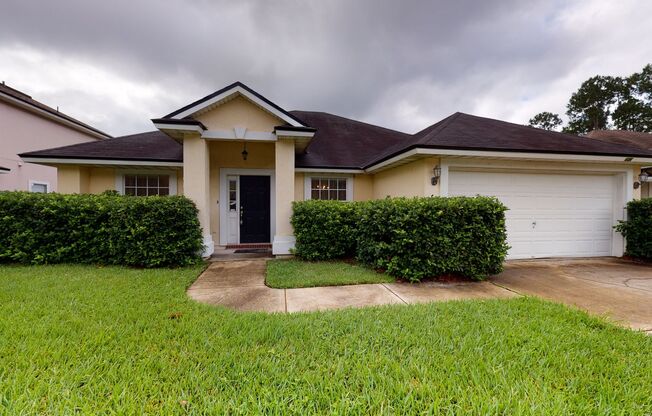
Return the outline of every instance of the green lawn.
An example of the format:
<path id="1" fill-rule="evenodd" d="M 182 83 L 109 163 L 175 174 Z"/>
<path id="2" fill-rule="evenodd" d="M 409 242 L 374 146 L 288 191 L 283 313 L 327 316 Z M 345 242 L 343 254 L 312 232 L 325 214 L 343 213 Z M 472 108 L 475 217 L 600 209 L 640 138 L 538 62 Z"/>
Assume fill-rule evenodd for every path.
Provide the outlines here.
<path id="1" fill-rule="evenodd" d="M 268 261 L 267 266 L 266 285 L 275 288 L 294 288 L 324 286 L 331 286 L 374 283 L 395 282 L 394 278 L 388 275 L 376 272 L 363 266 L 340 261 L 324 262 L 309 262 L 296 259 L 277 259 Z"/>
<path id="2" fill-rule="evenodd" d="M 238 313 L 197 303 L 186 298 L 185 289 L 195 278 L 200 268 L 172 270 L 137 270 L 113 267 L 63 266 L 16 267 L 0 267 L 0 414 L 206 414 L 324 414 L 408 414 L 419 413 L 472 414 L 644 414 L 652 412 L 652 337 L 625 330 L 559 305 L 528 298 L 509 300 L 471 301 L 283 315 Z"/>

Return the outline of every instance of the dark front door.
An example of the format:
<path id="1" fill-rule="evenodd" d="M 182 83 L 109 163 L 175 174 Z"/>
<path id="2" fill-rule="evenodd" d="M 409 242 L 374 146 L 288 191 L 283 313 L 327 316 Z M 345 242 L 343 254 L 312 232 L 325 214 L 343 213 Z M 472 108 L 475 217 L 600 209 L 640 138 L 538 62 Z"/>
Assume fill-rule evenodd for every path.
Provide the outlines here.
<path id="1" fill-rule="evenodd" d="M 240 176 L 240 243 L 270 243 L 270 176 Z"/>

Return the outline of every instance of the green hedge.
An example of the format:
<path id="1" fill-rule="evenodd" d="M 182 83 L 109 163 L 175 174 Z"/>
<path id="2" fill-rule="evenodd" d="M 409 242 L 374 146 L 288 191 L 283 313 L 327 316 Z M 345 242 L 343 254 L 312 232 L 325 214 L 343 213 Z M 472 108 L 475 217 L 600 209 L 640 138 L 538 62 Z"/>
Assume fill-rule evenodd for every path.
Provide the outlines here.
<path id="1" fill-rule="evenodd" d="M 652 259 L 652 198 L 645 198 L 643 199 L 630 201 L 627 205 L 627 221 L 621 221 L 615 228 L 626 238 L 626 254 L 635 257 L 645 259 Z"/>
<path id="2" fill-rule="evenodd" d="M 337 201 L 327 201 L 309 200 L 293 203 L 293 214 L 291 220 L 295 235 L 296 241 L 295 255 L 306 260 L 327 260 L 346 257 L 353 257 L 355 253 L 355 238 L 358 204 L 354 203 L 345 203 Z"/>
<path id="3" fill-rule="evenodd" d="M 113 264 L 146 267 L 175 266 L 187 265 L 198 261 L 202 243 L 202 238 L 196 208 L 190 200 L 182 196 L 160 197 L 132 197 L 107 194 L 99 195 L 85 195 L 41 194 L 22 192 L 0 192 L 0 262 L 16 262 L 30 264 L 74 263 Z"/>
<path id="4" fill-rule="evenodd" d="M 359 261 L 376 268 L 384 269 L 388 274 L 412 281 L 449 274 L 461 275 L 479 280 L 501 271 L 508 248 L 506 241 L 505 216 L 506 207 L 495 198 L 483 197 L 431 197 L 427 198 L 398 198 L 355 203 L 327 201 L 295 202 L 293 224 L 297 238 L 296 255 L 309 260 L 340 258 L 354 251 Z"/>

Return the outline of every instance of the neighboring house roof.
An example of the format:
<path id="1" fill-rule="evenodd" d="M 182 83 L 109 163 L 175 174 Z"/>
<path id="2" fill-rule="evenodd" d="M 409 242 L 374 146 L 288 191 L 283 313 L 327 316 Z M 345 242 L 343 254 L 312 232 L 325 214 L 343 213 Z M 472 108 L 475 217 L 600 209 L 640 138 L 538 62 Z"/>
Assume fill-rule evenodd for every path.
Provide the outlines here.
<path id="1" fill-rule="evenodd" d="M 53 159 L 80 159 L 137 161 L 156 162 L 183 162 L 183 146 L 159 130 L 155 131 L 124 136 L 95 142 L 90 142 L 31 152 L 18 155 L 22 158 Z"/>
<path id="2" fill-rule="evenodd" d="M 648 150 L 652 150 L 652 133 L 638 132 L 622 130 L 593 130 L 586 135 L 586 137 L 612 143 L 619 144 L 641 148 Z"/>
<path id="3" fill-rule="evenodd" d="M 0 166 L 0 174 L 6 173 L 10 172 L 10 169 L 2 166 Z"/>
<path id="4" fill-rule="evenodd" d="M 47 115 L 52 118 L 63 123 L 83 130 L 92 132 L 94 136 L 100 139 L 111 138 L 112 136 L 78 120 L 40 102 L 35 100 L 30 96 L 20 91 L 8 86 L 3 81 L 0 85 L 0 100 L 9 102 L 35 112 Z"/>
<path id="5" fill-rule="evenodd" d="M 293 111 L 291 112 L 312 127 L 317 129 L 304 154 L 297 155 L 296 167 L 331 167 L 359 169 L 377 158 L 378 154 L 388 147 L 407 142 L 412 137 L 408 134 L 323 112 Z"/>

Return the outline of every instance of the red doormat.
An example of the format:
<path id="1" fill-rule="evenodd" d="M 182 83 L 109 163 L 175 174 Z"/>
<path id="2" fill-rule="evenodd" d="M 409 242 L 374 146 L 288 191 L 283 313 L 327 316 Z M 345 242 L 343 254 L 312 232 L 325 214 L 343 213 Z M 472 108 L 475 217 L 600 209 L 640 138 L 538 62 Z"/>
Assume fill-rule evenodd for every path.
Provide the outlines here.
<path id="1" fill-rule="evenodd" d="M 249 244 L 232 244 L 226 245 L 225 249 L 271 249 L 272 245 L 269 243 L 251 243 Z"/>

